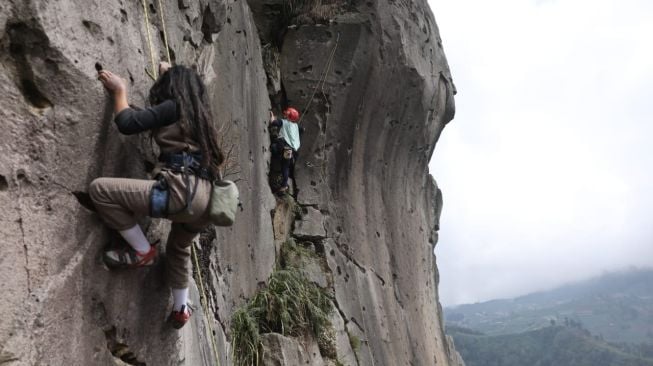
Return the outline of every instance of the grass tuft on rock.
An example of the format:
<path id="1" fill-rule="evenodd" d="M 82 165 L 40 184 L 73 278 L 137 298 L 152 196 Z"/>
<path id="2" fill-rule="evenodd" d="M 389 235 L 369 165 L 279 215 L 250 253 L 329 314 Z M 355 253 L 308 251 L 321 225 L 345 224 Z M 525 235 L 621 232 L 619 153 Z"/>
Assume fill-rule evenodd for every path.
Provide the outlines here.
<path id="1" fill-rule="evenodd" d="M 237 365 L 251 365 L 258 364 L 260 337 L 257 319 L 253 318 L 246 306 L 235 312 L 232 317 L 231 332 L 234 347 L 232 352 L 232 357 Z M 238 353 L 235 353 L 236 349 L 238 349 Z"/>
<path id="2" fill-rule="evenodd" d="M 353 334 L 348 330 L 347 329 L 347 334 L 349 339 L 350 345 L 352 349 L 354 352 L 358 352 L 360 349 L 361 345 L 361 341 L 359 337 Z"/>
<path id="3" fill-rule="evenodd" d="M 280 255 L 280 262 L 283 268 L 292 268 L 301 269 L 300 267 L 302 262 L 301 259 L 304 258 L 316 258 L 317 254 L 312 250 L 302 245 L 297 244 L 293 239 L 289 239 L 281 246 Z"/>
<path id="4" fill-rule="evenodd" d="M 288 336 L 300 336 L 309 332 L 319 339 L 329 332 L 331 326 L 329 317 L 334 308 L 327 292 L 308 280 L 300 269 L 291 266 L 284 269 L 279 269 L 272 273 L 265 288 L 261 290 L 233 315 L 231 329 L 233 344 L 233 357 L 235 365 L 255 365 L 259 363 L 259 351 L 261 347 L 260 334 L 273 332 Z"/>

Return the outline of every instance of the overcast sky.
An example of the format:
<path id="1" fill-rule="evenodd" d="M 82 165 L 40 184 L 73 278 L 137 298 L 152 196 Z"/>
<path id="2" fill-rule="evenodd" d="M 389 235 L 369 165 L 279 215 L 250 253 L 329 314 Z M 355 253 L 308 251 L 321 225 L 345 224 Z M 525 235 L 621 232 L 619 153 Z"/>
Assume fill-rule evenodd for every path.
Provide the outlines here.
<path id="1" fill-rule="evenodd" d="M 653 266 L 653 0 L 429 0 L 438 25 L 457 89 L 455 119 L 444 129 L 429 167 L 444 193 L 444 207 L 436 255 L 441 275 L 440 294 L 443 306 L 519 295 L 629 266 Z"/>

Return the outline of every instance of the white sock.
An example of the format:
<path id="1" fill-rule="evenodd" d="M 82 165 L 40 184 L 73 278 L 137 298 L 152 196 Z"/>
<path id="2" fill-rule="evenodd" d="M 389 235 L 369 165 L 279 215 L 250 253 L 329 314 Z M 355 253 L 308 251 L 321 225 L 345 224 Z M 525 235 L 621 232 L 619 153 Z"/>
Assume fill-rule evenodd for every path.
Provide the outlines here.
<path id="1" fill-rule="evenodd" d="M 121 236 L 138 252 L 142 254 L 149 252 L 151 246 L 149 242 L 145 236 L 139 225 L 135 225 L 135 226 L 131 228 L 126 230 L 120 231 Z"/>
<path id="2" fill-rule="evenodd" d="M 181 311 L 181 307 L 184 305 L 187 305 L 189 289 L 188 288 L 185 288 L 181 289 L 172 289 L 173 297 L 174 301 L 173 310 L 176 311 Z"/>

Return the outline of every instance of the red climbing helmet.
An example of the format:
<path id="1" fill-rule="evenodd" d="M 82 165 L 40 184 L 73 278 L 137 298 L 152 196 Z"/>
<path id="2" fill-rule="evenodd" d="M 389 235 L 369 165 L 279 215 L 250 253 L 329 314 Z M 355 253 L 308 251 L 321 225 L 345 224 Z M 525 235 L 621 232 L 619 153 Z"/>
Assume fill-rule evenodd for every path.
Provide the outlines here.
<path id="1" fill-rule="evenodd" d="M 284 117 L 285 117 L 291 121 L 296 122 L 299 120 L 299 113 L 296 109 L 292 107 L 287 107 L 283 112 Z"/>

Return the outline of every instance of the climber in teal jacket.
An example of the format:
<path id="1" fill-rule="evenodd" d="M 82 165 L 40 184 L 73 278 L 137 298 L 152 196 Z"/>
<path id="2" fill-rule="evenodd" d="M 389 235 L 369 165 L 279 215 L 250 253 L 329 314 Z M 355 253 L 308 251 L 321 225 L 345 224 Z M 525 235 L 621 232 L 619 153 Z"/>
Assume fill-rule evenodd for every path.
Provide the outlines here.
<path id="1" fill-rule="evenodd" d="M 279 194 L 283 194 L 288 191 L 288 179 L 298 157 L 298 150 L 300 146 L 299 112 L 294 107 L 288 107 L 283 112 L 284 118 L 280 119 L 276 119 L 273 113 L 270 111 L 270 125 L 279 128 L 279 136 L 276 140 L 272 141 L 271 150 L 273 157 L 281 160 L 282 180 L 281 185 L 275 193 Z"/>

